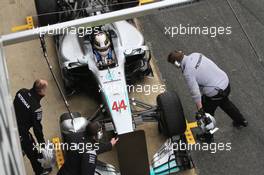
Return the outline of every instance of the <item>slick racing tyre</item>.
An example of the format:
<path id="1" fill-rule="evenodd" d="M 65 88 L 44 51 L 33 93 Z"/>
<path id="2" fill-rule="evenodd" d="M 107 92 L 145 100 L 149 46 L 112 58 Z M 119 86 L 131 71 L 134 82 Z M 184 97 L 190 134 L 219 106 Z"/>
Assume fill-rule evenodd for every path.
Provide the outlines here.
<path id="1" fill-rule="evenodd" d="M 139 5 L 139 0 L 118 0 L 119 3 L 123 5 L 121 6 L 124 8 L 136 7 L 135 6 Z"/>
<path id="2" fill-rule="evenodd" d="M 112 8 L 113 11 L 118 10 L 124 9 L 137 6 L 138 4 L 139 6 L 139 0 L 112 0 L 111 4 L 114 4 Z"/>
<path id="3" fill-rule="evenodd" d="M 177 135 L 183 135 L 186 129 L 186 121 L 185 119 L 182 105 L 177 93 L 167 91 L 163 93 L 159 95 L 158 94 L 157 101 L 158 107 L 160 111 L 159 129 L 165 136 L 170 137 Z"/>
<path id="4" fill-rule="evenodd" d="M 58 22 L 58 15 L 56 14 L 51 14 L 49 13 L 53 13 L 57 11 L 57 1 L 55 0 L 35 0 L 35 5 L 38 17 L 38 21 L 39 27 L 42 26 L 47 26 L 49 23 L 49 25 L 54 24 Z"/>

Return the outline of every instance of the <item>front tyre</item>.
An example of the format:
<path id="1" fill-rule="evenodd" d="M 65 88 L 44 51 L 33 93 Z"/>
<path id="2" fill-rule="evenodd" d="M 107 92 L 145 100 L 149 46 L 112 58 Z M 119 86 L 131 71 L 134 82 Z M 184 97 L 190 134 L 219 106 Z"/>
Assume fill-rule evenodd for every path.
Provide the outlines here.
<path id="1" fill-rule="evenodd" d="M 180 99 L 177 94 L 178 93 L 174 92 L 167 91 L 157 96 L 157 102 L 160 112 L 159 129 L 165 136 L 170 137 L 177 135 L 183 135 L 186 129 L 186 121 L 184 115 L 183 108 Z"/>
<path id="2" fill-rule="evenodd" d="M 39 26 L 45 26 L 54 24 L 58 22 L 58 14 L 55 14 L 53 13 L 58 11 L 57 4 L 57 0 L 35 0 L 35 5 L 38 17 L 38 22 Z"/>

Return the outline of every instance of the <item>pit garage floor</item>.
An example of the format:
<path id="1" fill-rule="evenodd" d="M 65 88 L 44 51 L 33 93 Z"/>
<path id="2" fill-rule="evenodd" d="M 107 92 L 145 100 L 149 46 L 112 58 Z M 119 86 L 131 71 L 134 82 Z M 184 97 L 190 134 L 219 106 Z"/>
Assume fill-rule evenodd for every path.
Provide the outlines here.
<path id="1" fill-rule="evenodd" d="M 12 95 L 14 98 L 15 92 L 21 88 L 31 88 L 32 84 L 35 79 L 40 78 L 48 80 L 49 86 L 46 97 L 41 102 L 44 114 L 42 123 L 46 140 L 51 139 L 54 137 L 60 136 L 59 123 L 59 116 L 66 111 L 65 107 L 53 80 L 42 54 L 40 47 L 39 40 L 35 40 L 6 47 L 5 52 L 8 69 Z M 11 33 L 11 27 L 24 24 L 26 16 L 33 16 L 36 14 L 33 0 L 0 0 L 0 35 L 4 34 Z M 98 106 L 97 102 L 86 94 L 82 93 L 83 94 L 75 95 L 68 99 L 72 110 L 80 112 L 83 116 L 91 116 Z M 148 146 L 149 160 L 151 160 L 153 155 L 163 143 L 164 139 L 158 132 L 156 123 L 149 123 L 140 126 L 139 129 L 144 129 L 146 132 L 147 144 Z M 47 41 L 48 53 L 55 72 L 61 82 L 60 73 L 53 43 L 50 37 Z M 114 149 L 113 151 L 100 155 L 99 159 L 112 164 L 118 166 L 116 152 Z M 130 95 L 151 104 L 155 104 L 157 94 L 146 95 L 141 93 L 134 93 Z M 157 73 L 154 62 L 153 61 L 154 78 L 147 78 L 140 84 L 162 84 Z M 33 173 L 29 162 L 27 158 L 25 158 L 26 171 L 28 175 L 32 175 Z M 182 173 L 188 175 L 195 174 L 194 170 L 193 170 Z M 57 170 L 56 168 L 51 174 L 56 174 Z"/>
<path id="2" fill-rule="evenodd" d="M 168 64 L 165 60 L 169 52 L 176 49 L 182 50 L 187 54 L 194 52 L 199 52 L 204 54 L 217 63 L 229 76 L 232 90 L 230 98 L 239 108 L 249 122 L 249 126 L 240 130 L 233 128 L 229 117 L 222 111 L 218 109 L 215 115 L 220 129 L 215 135 L 215 141 L 219 143 L 232 143 L 232 147 L 231 151 L 219 151 L 213 154 L 208 151 L 197 151 L 193 152 L 193 157 L 198 169 L 198 174 L 205 175 L 250 175 L 263 174 L 264 160 L 263 152 L 264 150 L 263 128 L 264 122 L 263 118 L 264 114 L 263 110 L 264 86 L 264 70 L 263 66 L 264 50 L 264 5 L 263 0 L 229 0 L 233 6 L 260 56 L 260 60 L 255 56 L 238 23 L 232 13 L 225 0 L 205 0 L 186 8 L 172 9 L 166 12 L 160 14 L 147 16 L 139 19 L 141 20 L 145 40 L 151 42 L 153 51 L 158 62 L 157 63 L 163 78 L 166 79 L 166 84 L 168 89 L 177 91 L 182 101 L 186 116 L 190 119 L 194 118 L 195 107 L 185 82 L 181 74 L 181 71 Z M 165 27 L 179 27 L 180 23 L 183 26 L 201 27 L 228 26 L 232 26 L 232 34 L 218 36 L 214 38 L 204 35 L 175 35 L 173 38 L 165 34 Z"/>

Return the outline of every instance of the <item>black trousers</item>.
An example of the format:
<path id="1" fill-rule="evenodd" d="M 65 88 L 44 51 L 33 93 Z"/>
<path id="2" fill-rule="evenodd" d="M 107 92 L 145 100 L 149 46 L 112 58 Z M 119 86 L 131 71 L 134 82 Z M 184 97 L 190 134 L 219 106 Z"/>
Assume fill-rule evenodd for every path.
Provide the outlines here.
<path id="1" fill-rule="evenodd" d="M 40 175 L 43 171 L 43 169 L 41 165 L 37 160 L 42 158 L 42 154 L 37 151 L 36 148 L 34 150 L 34 146 L 35 142 L 32 136 L 29 132 L 25 133 L 20 136 L 21 141 L 21 145 L 22 149 L 30 161 L 33 169 L 36 175 Z"/>
<path id="2" fill-rule="evenodd" d="M 243 116 L 240 112 L 238 108 L 232 103 L 228 97 L 230 93 L 231 89 L 229 84 L 228 87 L 224 90 L 223 91 L 218 93 L 217 95 L 212 97 L 208 97 L 204 95 L 202 96 L 202 100 L 203 108 L 205 112 L 211 114 L 213 117 L 214 115 L 216 110 L 218 106 L 227 114 L 229 115 L 229 116 L 234 122 L 239 123 L 240 123 L 245 120 Z"/>

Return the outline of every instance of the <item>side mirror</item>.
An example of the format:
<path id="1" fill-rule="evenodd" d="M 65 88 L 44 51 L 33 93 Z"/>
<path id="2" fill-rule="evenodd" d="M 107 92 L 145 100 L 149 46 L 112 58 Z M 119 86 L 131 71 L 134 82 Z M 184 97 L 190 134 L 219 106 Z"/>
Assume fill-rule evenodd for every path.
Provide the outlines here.
<path id="1" fill-rule="evenodd" d="M 88 58 L 85 56 L 81 57 L 83 58 L 78 58 L 78 62 L 81 64 L 86 65 L 88 64 Z"/>
<path id="2" fill-rule="evenodd" d="M 145 51 L 141 48 L 137 48 L 135 49 L 127 49 L 124 51 L 124 55 L 127 56 L 139 55 L 144 53 Z"/>

